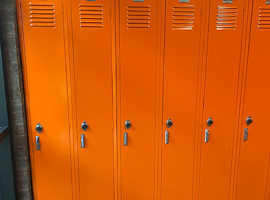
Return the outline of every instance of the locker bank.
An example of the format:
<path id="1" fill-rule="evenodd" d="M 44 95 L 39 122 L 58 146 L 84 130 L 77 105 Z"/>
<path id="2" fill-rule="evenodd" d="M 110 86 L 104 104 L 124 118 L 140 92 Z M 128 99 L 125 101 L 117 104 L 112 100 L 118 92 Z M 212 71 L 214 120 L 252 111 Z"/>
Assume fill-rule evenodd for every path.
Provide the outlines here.
<path id="1" fill-rule="evenodd" d="M 29 142 L 34 199 L 39 200 L 196 200 L 270 200 L 270 131 L 269 127 L 270 103 L 270 1 L 266 0 L 17 0 L 18 22 L 26 99 Z"/>

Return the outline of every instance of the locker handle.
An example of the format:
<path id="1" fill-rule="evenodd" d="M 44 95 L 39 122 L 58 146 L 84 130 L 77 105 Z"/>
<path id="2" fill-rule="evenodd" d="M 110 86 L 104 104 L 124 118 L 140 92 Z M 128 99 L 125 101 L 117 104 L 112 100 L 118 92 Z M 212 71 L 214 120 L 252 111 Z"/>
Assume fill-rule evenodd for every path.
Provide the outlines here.
<path id="1" fill-rule="evenodd" d="M 85 148 L 85 134 L 81 134 L 81 148 Z"/>
<path id="2" fill-rule="evenodd" d="M 166 123 L 166 124 L 168 128 L 172 127 L 173 123 L 174 122 L 170 119 L 168 119 Z"/>
<path id="3" fill-rule="evenodd" d="M 131 120 L 127 120 L 125 123 L 126 130 L 127 129 L 129 129 L 132 125 L 130 121 Z"/>
<path id="4" fill-rule="evenodd" d="M 87 122 L 84 121 L 81 125 L 82 130 L 85 131 L 88 129 L 88 125 Z"/>
<path id="5" fill-rule="evenodd" d="M 207 125 L 208 127 L 212 126 L 214 122 L 212 118 L 210 116 L 207 120 Z"/>
<path id="6" fill-rule="evenodd" d="M 124 134 L 124 146 L 127 146 L 128 144 L 128 133 L 126 131 Z"/>
<path id="7" fill-rule="evenodd" d="M 165 131 L 165 144 L 169 144 L 169 131 Z"/>
<path id="8" fill-rule="evenodd" d="M 205 141 L 203 142 L 208 143 L 209 141 L 209 136 L 210 138 L 209 134 L 209 130 L 207 128 L 205 131 Z"/>
<path id="9" fill-rule="evenodd" d="M 243 137 L 244 141 L 244 142 L 248 140 L 248 128 L 245 128 L 244 131 L 244 139 Z"/>
<path id="10" fill-rule="evenodd" d="M 39 133 L 41 133 L 43 130 L 43 126 L 39 123 L 38 123 L 35 128 L 35 130 Z"/>
<path id="11" fill-rule="evenodd" d="M 250 124 L 252 124 L 253 120 L 250 116 L 246 119 L 246 123 L 249 127 Z"/>
<path id="12" fill-rule="evenodd" d="M 39 136 L 35 136 L 36 146 L 36 150 L 39 151 L 40 151 L 40 137 Z"/>

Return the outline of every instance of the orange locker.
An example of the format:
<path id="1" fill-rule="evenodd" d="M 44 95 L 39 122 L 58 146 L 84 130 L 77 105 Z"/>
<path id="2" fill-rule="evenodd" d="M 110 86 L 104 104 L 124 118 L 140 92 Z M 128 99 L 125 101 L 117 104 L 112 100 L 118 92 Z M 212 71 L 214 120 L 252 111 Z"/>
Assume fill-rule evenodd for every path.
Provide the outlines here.
<path id="1" fill-rule="evenodd" d="M 74 90 L 76 106 L 76 130 L 77 132 L 76 139 L 78 167 L 79 191 L 80 199 L 86 199 L 96 200 L 105 199 L 107 200 L 114 199 L 114 176 L 113 137 L 112 88 L 112 38 L 111 15 L 111 7 L 113 3 L 111 0 L 99 0 L 93 1 L 75 0 L 70 2 L 72 10 L 71 12 L 73 51 L 74 63 L 73 67 L 74 81 Z"/>
<path id="2" fill-rule="evenodd" d="M 268 121 L 270 110 L 270 90 L 269 75 L 270 71 L 269 66 L 269 56 L 270 52 L 269 48 L 270 44 L 270 2 L 263 0 L 254 0 L 253 5 L 251 25 L 251 33 L 249 43 L 249 48 L 247 68 L 247 74 L 245 96 L 244 107 L 244 111 L 242 115 L 241 128 L 239 135 L 241 135 L 240 159 L 239 168 L 237 190 L 237 200 L 270 200 L 270 132 L 268 128 Z"/>
<path id="3" fill-rule="evenodd" d="M 232 157 L 237 125 L 238 96 L 239 86 L 239 75 L 244 18 L 245 6 L 246 1 L 242 0 L 212 0 L 209 6 L 210 11 L 209 18 L 209 23 L 207 44 L 207 51 L 204 106 L 203 117 L 203 128 L 202 132 L 203 136 L 201 155 L 200 177 L 199 200 L 205 200 L 215 199 L 222 200 L 229 199 L 232 168 Z"/>
<path id="4" fill-rule="evenodd" d="M 166 200 L 187 199 L 192 199 L 193 182 L 195 151 L 195 141 L 197 123 L 196 119 L 198 111 L 197 109 L 198 95 L 198 87 L 200 60 L 200 53 L 202 50 L 202 38 L 203 33 L 202 18 L 203 1 L 197 0 L 184 1 L 168 0 L 166 4 L 165 48 L 164 63 L 164 85 L 163 108 L 163 130 L 162 163 L 162 199 Z"/>
<path id="5" fill-rule="evenodd" d="M 70 150 L 70 137 L 66 72 L 64 40 L 63 33 L 62 0 L 47 1 L 31 0 L 33 1 L 21 0 L 19 10 L 21 21 L 20 27 L 22 28 L 20 34 L 22 52 L 22 56 L 24 60 L 23 67 L 28 118 L 29 138 L 33 182 L 34 188 L 34 198 L 39 200 L 56 199 L 63 199 L 67 200 L 72 199 L 72 184 L 71 173 Z"/>
<path id="6" fill-rule="evenodd" d="M 20 30 L 29 130 L 29 138 L 35 199 L 128 200 L 176 200 L 180 199 L 217 200 L 235 199 L 240 200 L 270 200 L 270 135 L 267 128 L 267 121 L 270 108 L 268 56 L 270 43 L 270 1 L 260 0 L 165 0 L 32 0 L 18 0 Z"/>
<path id="7" fill-rule="evenodd" d="M 154 199 L 155 167 L 155 144 L 156 96 L 157 46 L 157 0 L 147 0 L 143 1 L 137 0 L 121 0 L 118 11 L 120 17 L 119 32 L 120 36 L 119 43 L 120 58 L 118 67 L 120 76 L 119 80 L 120 88 L 119 92 L 120 98 L 120 120 L 121 126 L 119 127 L 120 137 L 120 181 L 121 185 L 119 189 L 121 189 L 120 194 L 122 200 L 132 200 L 145 199 L 150 200 Z"/>

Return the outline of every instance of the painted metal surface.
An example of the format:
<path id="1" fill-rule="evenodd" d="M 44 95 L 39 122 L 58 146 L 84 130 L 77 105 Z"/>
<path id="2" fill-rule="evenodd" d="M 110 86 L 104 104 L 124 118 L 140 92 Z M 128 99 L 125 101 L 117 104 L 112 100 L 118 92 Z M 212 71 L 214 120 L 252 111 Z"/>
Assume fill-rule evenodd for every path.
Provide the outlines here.
<path id="1" fill-rule="evenodd" d="M 223 4 L 223 0 L 215 0 L 210 2 L 209 26 L 209 30 L 207 42 L 207 60 L 205 82 L 205 91 L 203 117 L 203 134 L 205 129 L 209 129 L 209 141 L 202 144 L 201 157 L 200 182 L 199 199 L 215 199 L 224 200 L 229 198 L 233 158 L 232 157 L 234 144 L 234 136 L 237 134 L 236 129 L 237 125 L 236 121 L 238 105 L 237 100 L 239 88 L 239 76 L 243 30 L 245 1 L 241 0 L 235 1 L 231 4 Z M 210 116 L 214 122 L 210 128 L 207 124 L 207 120 Z"/>
<path id="2" fill-rule="evenodd" d="M 120 167 L 121 169 L 120 174 L 122 200 L 128 200 L 145 199 L 154 200 L 155 168 L 155 130 L 156 88 L 157 39 L 157 33 L 158 29 L 157 20 L 157 0 L 146 0 L 143 2 L 134 2 L 131 0 L 120 0 L 119 13 L 120 18 L 119 30 L 120 34 L 119 47 L 120 52 L 118 69 L 120 72 L 120 110 L 120 118 L 121 126 L 118 130 L 121 138 Z M 130 120 L 132 125 L 128 130 L 124 125 L 126 120 Z M 126 147 L 122 142 L 126 134 L 128 134 L 128 144 Z"/>
<path id="3" fill-rule="evenodd" d="M 245 89 L 244 110 L 242 115 L 240 135 L 243 139 L 244 129 L 248 130 L 248 140 L 245 141 L 241 140 L 237 193 L 237 200 L 247 199 L 270 200 L 270 178 L 269 174 L 270 170 L 270 133 L 268 127 L 268 121 L 270 109 L 270 90 L 269 75 L 270 71 L 269 66 L 269 49 L 270 41 L 269 37 L 270 31 L 269 21 L 270 11 L 270 5 L 266 5 L 265 0 L 258 0 L 253 2 L 252 17 L 250 26 L 251 32 L 250 34 L 248 60 L 246 70 L 246 80 Z M 251 116 L 253 122 L 249 124 L 247 120 L 248 116 Z"/>
<path id="4" fill-rule="evenodd" d="M 188 4 L 172 0 L 166 1 L 166 12 L 164 64 L 164 79 L 163 114 L 163 122 L 170 118 L 174 121 L 173 125 L 169 128 L 167 124 L 163 123 L 163 131 L 170 131 L 169 144 L 162 146 L 162 199 L 166 200 L 187 199 L 191 199 L 193 191 L 193 179 L 194 169 L 196 129 L 197 107 L 198 95 L 199 87 L 198 89 L 200 62 L 202 47 L 203 24 L 203 1 L 195 0 L 190 0 Z"/>
<path id="5" fill-rule="evenodd" d="M 269 198 L 269 135 L 265 128 L 268 107 L 267 58 L 267 35 L 270 28 L 268 23 L 269 5 L 264 1 L 236 1 L 214 0 L 210 1 L 190 0 L 186 1 L 172 0 L 165 1 L 157 0 L 128 1 L 118 0 L 100 0 L 92 1 L 76 0 L 36 1 L 18 0 L 21 9 L 19 13 L 21 18 L 20 33 L 24 64 L 24 73 L 27 99 L 29 127 L 29 136 L 35 193 L 36 199 L 47 199 L 49 194 L 58 199 L 165 200 L 184 199 L 215 200 L 232 199 L 247 200 L 261 200 Z M 249 28 L 251 24 L 249 54 L 245 51 L 249 38 Z M 253 6 L 252 24 L 243 16 L 250 15 Z M 247 68 L 246 83 L 241 72 Z M 254 121 L 248 125 L 246 120 L 249 115 Z M 244 66 L 244 61 L 249 55 L 248 66 Z M 242 123 L 241 130 L 237 126 Z"/>
<path id="6" fill-rule="evenodd" d="M 92 1 L 76 0 L 74 1 L 69 1 L 71 9 L 71 13 L 72 27 L 72 43 L 73 41 L 72 51 L 74 63 L 72 66 L 72 73 L 74 77 L 74 87 L 76 114 L 76 139 L 78 148 L 76 150 L 78 157 L 79 193 L 81 199 L 89 199 L 96 200 L 105 199 L 109 200 L 114 198 L 114 178 L 113 173 L 114 167 L 113 163 L 114 161 L 113 152 L 114 150 L 113 131 L 112 94 L 112 47 L 111 9 L 112 0 L 100 0 Z M 87 122 L 87 127 L 81 126 L 83 122 Z M 82 145 L 80 139 L 82 136 L 85 144 Z"/>
<path id="7" fill-rule="evenodd" d="M 20 36 L 21 36 L 24 62 L 23 64 L 28 120 L 29 137 L 31 162 L 32 166 L 35 199 L 41 200 L 44 199 L 72 199 L 72 188 L 70 150 L 70 137 L 68 103 L 67 82 L 66 71 L 64 34 L 62 0 L 48 1 L 44 1 L 32 0 L 34 1 L 23 0 L 21 3 L 21 19 L 23 24 Z M 43 128 L 42 132 L 38 133 L 35 128 L 38 123 L 42 124 Z M 39 137 L 37 141 L 35 137 Z"/>

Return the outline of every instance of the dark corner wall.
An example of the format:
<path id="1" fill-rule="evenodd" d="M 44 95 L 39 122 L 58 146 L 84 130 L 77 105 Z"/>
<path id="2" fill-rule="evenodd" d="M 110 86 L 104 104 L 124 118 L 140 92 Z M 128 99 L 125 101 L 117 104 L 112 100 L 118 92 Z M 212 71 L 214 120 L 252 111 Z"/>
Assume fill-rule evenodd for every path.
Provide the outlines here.
<path id="1" fill-rule="evenodd" d="M 0 200 L 6 200 L 4 199 L 15 200 L 14 183 L 13 171 L 12 160 L 11 152 L 10 139 L 10 135 L 8 132 L 8 118 L 7 116 L 6 97 L 4 79 L 3 71 L 2 58 L 1 49 L 0 50 Z M 0 28 L 0 35 L 1 33 L 1 26 Z M 0 47 L 1 47 L 1 43 L 0 42 Z"/>
<path id="2" fill-rule="evenodd" d="M 25 110 L 24 99 L 24 95 L 22 73 L 20 58 L 16 13 L 16 0 L 0 0 L 0 10 L 1 40 L 3 59 L 3 65 L 7 97 L 7 101 L 9 125 L 9 131 L 11 138 L 12 155 L 15 183 L 15 187 L 16 199 L 21 200 L 27 200 L 32 199 L 31 177 L 30 172 L 29 154 L 28 149 L 27 131 Z"/>

